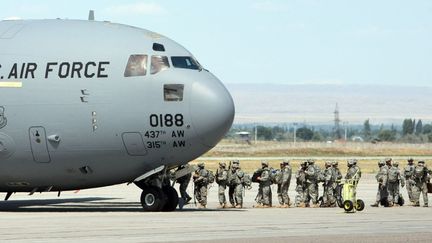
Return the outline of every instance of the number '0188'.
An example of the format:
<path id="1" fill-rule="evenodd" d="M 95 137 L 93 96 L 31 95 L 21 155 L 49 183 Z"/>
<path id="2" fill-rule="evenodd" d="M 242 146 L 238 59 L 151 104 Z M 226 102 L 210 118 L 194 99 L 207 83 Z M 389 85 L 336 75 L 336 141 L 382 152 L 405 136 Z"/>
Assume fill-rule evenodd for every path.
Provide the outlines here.
<path id="1" fill-rule="evenodd" d="M 174 127 L 172 126 L 180 127 L 184 125 L 184 121 L 183 120 L 184 118 L 182 114 L 174 114 L 176 115 L 168 114 L 151 114 L 149 118 L 151 127 Z"/>

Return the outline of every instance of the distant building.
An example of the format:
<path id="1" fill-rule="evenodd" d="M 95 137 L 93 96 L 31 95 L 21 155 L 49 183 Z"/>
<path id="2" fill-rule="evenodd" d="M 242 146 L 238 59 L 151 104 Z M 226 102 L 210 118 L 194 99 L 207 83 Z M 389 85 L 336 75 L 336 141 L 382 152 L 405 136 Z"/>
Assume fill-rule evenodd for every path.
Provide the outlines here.
<path id="1" fill-rule="evenodd" d="M 243 131 L 241 132 L 237 132 L 236 135 L 240 141 L 243 141 L 249 144 L 250 145 L 251 145 L 251 141 L 250 132 Z"/>

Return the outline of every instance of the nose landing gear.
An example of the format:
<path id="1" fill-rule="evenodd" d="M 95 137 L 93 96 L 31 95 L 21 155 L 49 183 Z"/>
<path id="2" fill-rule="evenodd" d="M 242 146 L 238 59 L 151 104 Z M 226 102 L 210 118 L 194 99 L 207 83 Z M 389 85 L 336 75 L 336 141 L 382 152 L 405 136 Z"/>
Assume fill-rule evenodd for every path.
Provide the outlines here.
<path id="1" fill-rule="evenodd" d="M 167 212 L 175 210 L 179 202 L 178 194 L 176 190 L 171 186 L 168 177 L 165 173 L 161 172 L 162 173 L 157 173 L 139 181 L 136 181 L 135 184 L 143 190 L 141 194 L 140 201 L 144 211 L 151 212 L 156 212 L 163 211 Z"/>

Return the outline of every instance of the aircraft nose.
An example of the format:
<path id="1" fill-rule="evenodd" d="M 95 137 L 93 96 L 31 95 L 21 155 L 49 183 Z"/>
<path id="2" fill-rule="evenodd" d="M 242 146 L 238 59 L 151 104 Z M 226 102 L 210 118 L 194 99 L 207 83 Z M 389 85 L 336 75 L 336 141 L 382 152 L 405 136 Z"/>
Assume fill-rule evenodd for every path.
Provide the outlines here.
<path id="1" fill-rule="evenodd" d="M 222 83 L 216 78 L 216 77 L 212 76 L 210 78 L 195 82 L 192 87 L 191 111 L 192 117 L 192 123 L 197 134 L 205 146 L 214 147 L 223 137 L 228 131 L 230 129 L 234 119 L 234 115 L 235 111 L 233 99 Z"/>

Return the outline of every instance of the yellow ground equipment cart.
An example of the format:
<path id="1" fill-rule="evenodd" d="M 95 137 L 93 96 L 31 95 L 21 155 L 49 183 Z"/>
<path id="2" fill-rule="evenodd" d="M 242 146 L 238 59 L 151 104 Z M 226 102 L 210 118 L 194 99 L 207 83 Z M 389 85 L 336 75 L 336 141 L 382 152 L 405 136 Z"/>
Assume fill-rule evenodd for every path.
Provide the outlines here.
<path id="1" fill-rule="evenodd" d="M 358 179 L 346 179 L 341 186 L 342 186 L 341 191 L 341 197 L 337 200 L 342 203 L 337 203 L 344 208 L 345 212 L 349 212 L 362 211 L 365 207 L 364 201 L 356 198 L 356 188 L 358 183 Z M 354 178 L 356 178 L 355 175 Z"/>

